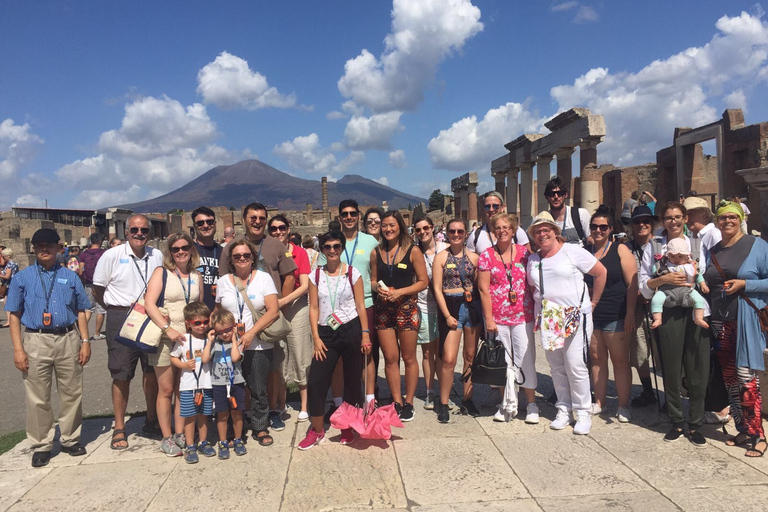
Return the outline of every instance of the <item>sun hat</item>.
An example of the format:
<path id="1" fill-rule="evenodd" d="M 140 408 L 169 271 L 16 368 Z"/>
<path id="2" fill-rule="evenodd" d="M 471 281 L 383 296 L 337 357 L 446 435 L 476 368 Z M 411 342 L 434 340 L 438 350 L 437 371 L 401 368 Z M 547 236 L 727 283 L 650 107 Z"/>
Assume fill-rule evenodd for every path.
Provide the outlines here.
<path id="1" fill-rule="evenodd" d="M 634 222 L 636 219 L 643 218 L 650 218 L 654 220 L 654 221 L 658 221 L 658 216 L 654 215 L 649 207 L 645 205 L 640 205 L 635 208 L 632 213 L 630 220 L 630 222 Z"/>
<path id="2" fill-rule="evenodd" d="M 667 244 L 667 254 L 673 254 L 690 255 L 691 251 L 689 246 L 686 240 L 682 238 L 676 238 L 671 240 Z"/>
<path id="3" fill-rule="evenodd" d="M 556 231 L 557 236 L 560 236 L 561 232 L 561 229 L 554 220 L 550 213 L 546 211 L 542 211 L 534 218 L 531 224 L 528 228 L 528 235 L 533 238 L 533 233 L 535 228 L 544 224 L 547 224 L 551 227 Z"/>
<path id="4" fill-rule="evenodd" d="M 701 197 L 692 196 L 686 198 L 683 203 L 684 208 L 688 211 L 699 209 L 705 209 L 710 210 L 710 206 L 706 200 Z"/>

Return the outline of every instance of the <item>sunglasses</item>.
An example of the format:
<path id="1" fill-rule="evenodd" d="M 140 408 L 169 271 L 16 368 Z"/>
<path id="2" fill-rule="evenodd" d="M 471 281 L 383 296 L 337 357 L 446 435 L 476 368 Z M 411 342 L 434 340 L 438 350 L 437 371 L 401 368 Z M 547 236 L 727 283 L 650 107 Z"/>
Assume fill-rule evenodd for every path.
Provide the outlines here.
<path id="1" fill-rule="evenodd" d="M 427 232 L 432 230 L 432 227 L 430 226 L 426 226 L 423 228 L 416 228 L 414 229 L 414 233 L 419 234 L 423 232 Z"/>
<path id="2" fill-rule="evenodd" d="M 269 233 L 274 233 L 279 231 L 282 232 L 286 232 L 288 228 L 286 224 L 283 224 L 279 225 L 273 225 L 268 228 Z"/>
<path id="3" fill-rule="evenodd" d="M 486 211 L 495 210 L 493 211 L 501 209 L 502 205 L 500 204 L 486 204 L 485 203 L 484 208 Z"/>
<path id="4" fill-rule="evenodd" d="M 323 246 L 323 250 L 326 251 L 334 250 L 335 251 L 339 251 L 342 249 L 342 245 L 338 243 L 336 244 L 324 244 Z"/>
<path id="5" fill-rule="evenodd" d="M 359 213 L 358 211 L 344 211 L 340 213 L 340 217 L 342 218 L 346 218 L 353 217 L 353 218 L 358 217 Z"/>
<path id="6" fill-rule="evenodd" d="M 649 219 L 643 218 L 641 219 L 637 219 L 633 221 L 632 222 L 633 225 L 638 225 L 642 224 L 651 225 L 652 223 L 653 222 Z"/>
<path id="7" fill-rule="evenodd" d="M 246 260 L 246 261 L 251 259 L 252 257 L 252 253 L 248 252 L 249 253 L 244 253 L 232 254 L 232 259 L 235 261 Z"/>
<path id="8" fill-rule="evenodd" d="M 262 222 L 266 221 L 266 217 L 264 216 L 253 216 L 246 218 L 246 221 L 250 222 L 248 223 L 257 222 Z"/>
<path id="9" fill-rule="evenodd" d="M 370 219 L 366 221 L 366 224 L 371 225 L 376 225 L 381 224 L 381 220 L 379 219 Z"/>
<path id="10" fill-rule="evenodd" d="M 590 227 L 590 230 L 596 231 L 598 230 L 602 232 L 607 232 L 610 228 L 611 227 L 607 224 L 602 224 L 598 225 L 598 224 L 591 223 L 589 227 Z"/>
<path id="11" fill-rule="evenodd" d="M 185 252 L 189 252 L 191 248 L 191 247 L 189 244 L 182 246 L 175 246 L 170 248 L 170 252 L 173 254 L 176 254 L 181 251 Z"/>
<path id="12" fill-rule="evenodd" d="M 233 330 L 234 326 L 230 326 L 230 327 L 223 329 L 214 331 L 216 335 L 221 335 L 230 333 Z"/>
<path id="13" fill-rule="evenodd" d="M 134 234 L 140 233 L 145 235 L 149 233 L 150 229 L 146 227 L 138 228 L 140 227 L 132 227 L 129 229 L 129 233 Z"/>
<path id="14" fill-rule="evenodd" d="M 555 190 L 546 195 L 548 196 L 546 197 L 561 197 L 565 195 L 566 193 L 565 191 L 559 190 Z"/>
<path id="15" fill-rule="evenodd" d="M 206 320 L 198 320 L 186 322 L 189 324 L 197 327 L 201 326 L 205 326 L 209 325 L 210 321 L 209 319 L 204 319 Z"/>
<path id="16" fill-rule="evenodd" d="M 207 225 L 210 226 L 215 226 L 216 222 L 215 219 L 208 219 L 204 220 L 196 221 L 195 224 L 198 227 L 202 227 Z"/>
<path id="17" fill-rule="evenodd" d="M 452 235 L 456 234 L 460 235 L 464 235 L 466 231 L 463 229 L 450 229 L 449 228 L 448 233 Z"/>

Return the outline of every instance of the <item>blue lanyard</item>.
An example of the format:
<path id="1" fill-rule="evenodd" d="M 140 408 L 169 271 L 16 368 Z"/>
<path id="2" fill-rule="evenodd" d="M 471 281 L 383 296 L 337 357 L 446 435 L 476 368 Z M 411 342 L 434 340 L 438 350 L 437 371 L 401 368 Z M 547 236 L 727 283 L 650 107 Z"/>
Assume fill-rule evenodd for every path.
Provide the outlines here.
<path id="1" fill-rule="evenodd" d="M 347 262 L 348 266 L 352 266 L 356 253 L 356 248 L 358 244 L 359 235 L 359 231 L 356 236 L 352 251 L 352 256 L 350 260 L 349 254 L 347 251 L 346 244 L 345 246 L 344 253 L 347 260 Z"/>
<path id="2" fill-rule="evenodd" d="M 230 387 L 234 385 L 234 369 L 231 363 L 231 356 L 227 357 L 226 349 L 223 341 L 219 338 L 220 343 L 222 352 L 222 358 L 227 368 L 230 383 Z"/>
<path id="3" fill-rule="evenodd" d="M 50 300 L 55 283 L 56 279 L 56 273 L 58 269 L 56 267 L 59 265 L 54 265 L 54 269 L 52 275 L 49 289 L 46 294 L 46 289 L 43 277 L 43 273 L 39 264 L 37 264 L 38 275 L 40 280 L 43 293 L 46 297 L 45 313 L 48 313 Z"/>
<path id="4" fill-rule="evenodd" d="M 187 287 L 185 288 L 181 277 L 177 268 L 175 273 L 179 281 L 183 291 L 186 303 L 189 304 L 191 296 L 191 283 L 192 285 L 191 276 L 191 271 L 188 275 L 187 283 Z"/>
<path id="5" fill-rule="evenodd" d="M 244 308 L 245 304 L 244 300 L 239 292 L 236 295 L 237 303 L 239 311 L 239 317 L 237 321 L 242 322 Z M 252 270 L 246 282 L 245 289 L 246 295 L 248 292 L 248 287 L 254 274 Z M 253 319 L 254 323 L 257 319 Z"/>
<path id="6" fill-rule="evenodd" d="M 389 256 L 389 251 L 388 249 L 385 253 L 387 258 L 386 263 L 388 267 L 389 273 L 390 283 L 392 283 L 394 266 L 395 266 L 396 262 L 396 257 L 399 251 L 399 245 L 398 243 L 397 249 L 394 256 L 393 257 L 392 262 L 390 265 Z"/>

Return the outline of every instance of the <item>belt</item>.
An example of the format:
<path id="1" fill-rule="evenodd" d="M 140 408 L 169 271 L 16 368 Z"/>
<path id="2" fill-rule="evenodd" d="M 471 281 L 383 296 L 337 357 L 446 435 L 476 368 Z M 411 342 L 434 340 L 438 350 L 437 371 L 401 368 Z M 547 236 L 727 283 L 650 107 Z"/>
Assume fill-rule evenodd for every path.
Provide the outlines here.
<path id="1" fill-rule="evenodd" d="M 62 327 L 53 329 L 35 329 L 25 328 L 25 332 L 30 333 L 48 334 L 61 335 L 71 332 L 75 328 L 74 324 L 66 327 Z"/>
<path id="2" fill-rule="evenodd" d="M 115 310 L 126 311 L 131 308 L 129 307 L 131 306 L 119 306 L 107 305 L 106 309 L 109 310 Z"/>

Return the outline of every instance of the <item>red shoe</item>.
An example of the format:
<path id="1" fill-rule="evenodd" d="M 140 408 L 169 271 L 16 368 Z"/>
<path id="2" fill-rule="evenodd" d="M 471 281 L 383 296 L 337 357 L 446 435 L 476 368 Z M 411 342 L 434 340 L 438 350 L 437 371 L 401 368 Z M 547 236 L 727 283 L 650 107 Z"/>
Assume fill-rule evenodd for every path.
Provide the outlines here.
<path id="1" fill-rule="evenodd" d="M 314 429 L 310 428 L 307 433 L 306 437 L 298 444 L 298 449 L 303 450 L 308 450 L 315 446 L 320 444 L 325 441 L 325 433 L 324 429 L 321 433 L 317 433 Z"/>
<path id="2" fill-rule="evenodd" d="M 341 430 L 340 444 L 347 445 L 353 443 L 355 439 L 354 432 L 352 428 L 349 428 Z"/>

